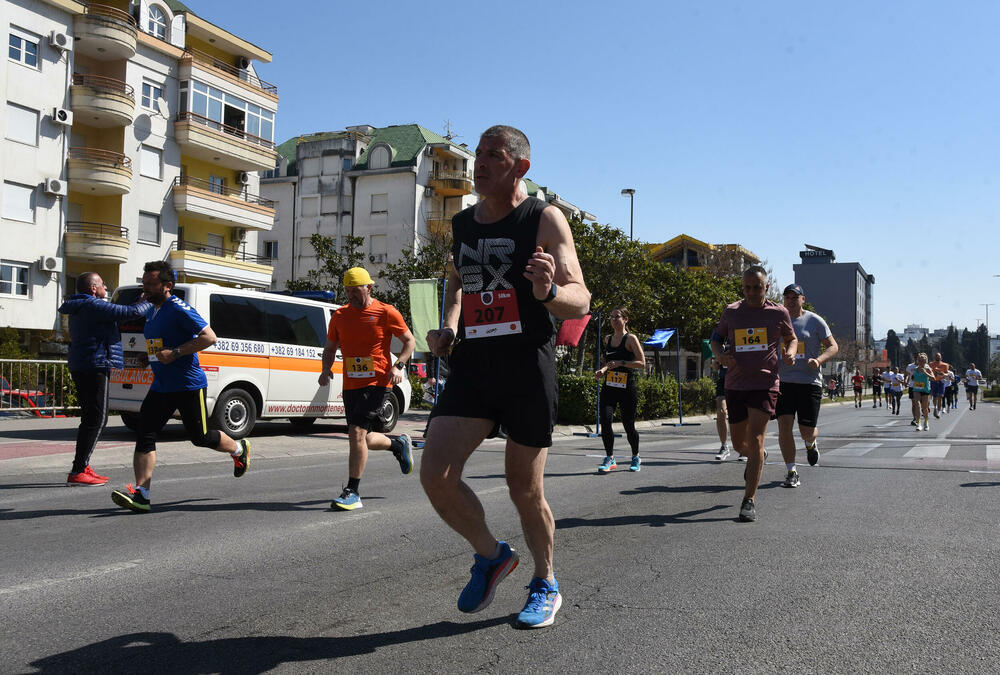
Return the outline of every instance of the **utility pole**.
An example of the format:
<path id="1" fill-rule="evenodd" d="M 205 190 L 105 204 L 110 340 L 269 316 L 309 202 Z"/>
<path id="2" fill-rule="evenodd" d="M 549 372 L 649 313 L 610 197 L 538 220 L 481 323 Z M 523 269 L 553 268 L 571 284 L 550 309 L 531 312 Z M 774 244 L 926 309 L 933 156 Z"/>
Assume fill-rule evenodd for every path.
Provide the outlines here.
<path id="1" fill-rule="evenodd" d="M 985 317 L 986 315 L 985 324 L 987 333 L 985 362 L 983 370 L 985 379 L 989 380 L 989 369 L 991 357 L 989 323 L 989 307 L 994 305 L 997 303 L 978 303 L 985 307 Z"/>

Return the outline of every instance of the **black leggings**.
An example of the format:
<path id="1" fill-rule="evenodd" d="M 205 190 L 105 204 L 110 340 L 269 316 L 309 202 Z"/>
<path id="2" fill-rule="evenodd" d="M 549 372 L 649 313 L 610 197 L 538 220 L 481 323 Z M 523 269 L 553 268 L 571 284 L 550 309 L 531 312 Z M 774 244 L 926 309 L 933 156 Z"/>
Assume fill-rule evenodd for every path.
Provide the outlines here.
<path id="1" fill-rule="evenodd" d="M 205 389 L 164 392 L 149 391 L 142 404 L 139 415 L 139 431 L 134 452 L 155 452 L 157 435 L 175 411 L 179 411 L 183 423 L 192 443 L 196 446 L 217 449 L 222 441 L 220 431 L 207 429 L 207 414 L 205 406 Z"/>
<path id="2" fill-rule="evenodd" d="M 607 456 L 613 455 L 614 437 L 612 425 L 615 408 L 619 406 L 622 422 L 633 456 L 638 455 L 639 437 L 635 427 L 635 419 L 637 411 L 638 398 L 637 389 L 616 390 L 603 385 L 601 392 L 600 417 L 602 439 Z"/>

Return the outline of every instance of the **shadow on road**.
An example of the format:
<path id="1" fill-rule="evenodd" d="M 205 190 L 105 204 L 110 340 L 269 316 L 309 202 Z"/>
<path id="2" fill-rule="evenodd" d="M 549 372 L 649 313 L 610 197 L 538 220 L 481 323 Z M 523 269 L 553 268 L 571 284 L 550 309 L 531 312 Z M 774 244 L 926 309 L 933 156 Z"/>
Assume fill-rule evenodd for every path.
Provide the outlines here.
<path id="1" fill-rule="evenodd" d="M 304 501 L 295 503 L 281 502 L 250 502 L 226 503 L 218 502 L 209 498 L 158 503 L 154 501 L 152 514 L 171 512 L 255 511 L 270 512 L 303 511 L 318 511 L 329 510 L 329 499 Z M 18 511 L 12 510 L 0 511 L 0 521 L 9 520 L 21 520 L 57 516 L 90 516 L 99 518 L 129 516 L 150 517 L 146 514 L 136 514 L 109 503 L 108 508 L 90 509 L 61 509 Z"/>
<path id="2" fill-rule="evenodd" d="M 978 482 L 964 483 L 959 486 L 963 487 L 991 487 L 1000 486 L 1000 482 L 992 481 L 984 481 Z"/>
<path id="3" fill-rule="evenodd" d="M 557 530 L 579 527 L 615 527 L 631 525 L 646 525 L 652 527 L 662 527 L 672 524 L 684 524 L 718 522 L 732 522 L 735 517 L 715 518 L 695 518 L 693 517 L 722 509 L 734 509 L 733 505 L 724 505 L 718 504 L 711 507 L 672 514 L 627 515 L 603 518 L 571 518 L 557 519 L 555 525 Z"/>
<path id="4" fill-rule="evenodd" d="M 491 619 L 469 623 L 443 621 L 403 630 L 344 637 L 310 637 L 272 636 L 227 638 L 197 642 L 184 642 L 172 633 L 158 632 L 133 633 L 112 638 L 77 649 L 37 660 L 31 663 L 39 674 L 93 672 L 97 665 L 102 673 L 141 672 L 145 675 L 185 673 L 256 674 L 268 672 L 285 663 L 324 661 L 373 653 L 379 648 L 457 636 L 512 622 L 510 616 Z M 311 671 L 315 666 L 305 668 Z"/>

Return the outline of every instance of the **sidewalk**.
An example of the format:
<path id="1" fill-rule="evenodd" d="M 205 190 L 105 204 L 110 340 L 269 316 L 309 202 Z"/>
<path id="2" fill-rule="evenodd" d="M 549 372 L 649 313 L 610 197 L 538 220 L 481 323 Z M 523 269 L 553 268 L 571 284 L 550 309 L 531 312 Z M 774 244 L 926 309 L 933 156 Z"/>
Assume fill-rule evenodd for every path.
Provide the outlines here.
<path id="1" fill-rule="evenodd" d="M 75 441 L 79 418 L 41 418 L 25 417 L 0 417 L 0 476 L 34 473 L 68 472 L 75 449 Z M 342 420 L 319 421 L 308 433 L 296 432 L 285 419 L 259 421 L 250 437 L 250 441 L 261 440 L 254 445 L 254 457 L 259 459 L 326 454 L 347 450 L 347 433 Z M 100 471 L 132 467 L 135 433 L 124 426 L 117 415 L 112 415 L 94 454 L 94 463 Z M 219 462 L 221 454 L 189 444 L 180 421 L 173 420 L 164 428 L 157 445 L 165 451 L 157 454 L 157 465 Z M 429 410 L 411 410 L 401 416 L 395 432 L 408 433 L 415 438 L 422 438 L 429 414 Z M 594 433 L 595 425 L 557 425 L 552 433 L 555 439 Z M 266 439 L 286 436 L 327 439 L 327 444 L 282 443 L 277 447 Z M 668 419 L 636 421 L 636 429 L 655 429 L 678 423 L 677 417 Z M 715 414 L 685 416 L 683 430 L 688 424 L 714 427 Z M 616 423 L 614 429 L 616 433 L 623 433 L 621 425 Z"/>

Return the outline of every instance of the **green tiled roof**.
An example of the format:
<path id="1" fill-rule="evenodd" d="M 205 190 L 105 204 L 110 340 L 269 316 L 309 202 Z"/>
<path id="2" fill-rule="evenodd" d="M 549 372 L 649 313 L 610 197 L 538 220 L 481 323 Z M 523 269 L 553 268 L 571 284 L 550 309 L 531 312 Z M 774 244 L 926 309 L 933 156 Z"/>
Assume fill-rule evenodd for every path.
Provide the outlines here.
<path id="1" fill-rule="evenodd" d="M 278 154 L 285 158 L 288 163 L 287 171 L 288 175 L 297 175 L 297 145 L 302 142 L 318 141 L 349 137 L 349 133 L 340 131 L 342 132 L 319 132 L 312 134 L 296 136 L 287 140 L 276 147 Z"/>
<path id="2" fill-rule="evenodd" d="M 529 179 L 523 178 L 527 190 L 528 196 L 535 196 L 539 192 L 540 186 Z"/>
<path id="3" fill-rule="evenodd" d="M 376 129 L 368 148 L 380 142 L 387 143 L 394 151 L 390 167 L 396 167 L 415 166 L 418 155 L 427 144 L 448 144 L 457 148 L 462 147 L 457 144 L 416 124 L 397 125 Z M 355 169 L 367 169 L 368 153 L 367 150 L 360 155 Z"/>
<path id="4" fill-rule="evenodd" d="M 165 3 L 173 13 L 185 13 L 196 14 L 190 10 L 187 6 L 182 3 L 175 0 L 165 0 Z"/>

